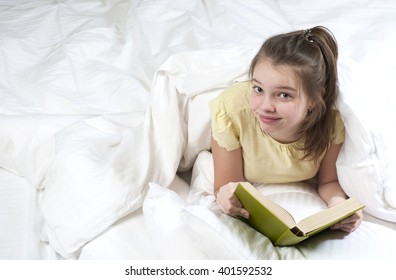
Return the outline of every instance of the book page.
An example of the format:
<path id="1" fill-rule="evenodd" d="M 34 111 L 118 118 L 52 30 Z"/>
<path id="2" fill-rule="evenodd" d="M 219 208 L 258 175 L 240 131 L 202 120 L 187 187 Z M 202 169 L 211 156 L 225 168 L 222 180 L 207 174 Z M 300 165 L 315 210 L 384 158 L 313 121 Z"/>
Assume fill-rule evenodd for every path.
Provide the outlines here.
<path id="1" fill-rule="evenodd" d="M 334 224 L 351 215 L 365 206 L 360 203 L 352 198 L 350 198 L 330 208 L 328 208 L 322 211 L 308 217 L 304 219 L 298 223 L 298 227 L 303 231 L 308 234 L 317 230 L 320 229 L 326 228 Z"/>
<path id="2" fill-rule="evenodd" d="M 326 203 L 317 195 L 305 192 L 303 189 L 300 193 L 296 191 L 279 193 L 268 195 L 267 197 L 282 207 L 293 216 L 294 219 L 297 223 L 310 216 L 323 210 L 327 209 Z"/>

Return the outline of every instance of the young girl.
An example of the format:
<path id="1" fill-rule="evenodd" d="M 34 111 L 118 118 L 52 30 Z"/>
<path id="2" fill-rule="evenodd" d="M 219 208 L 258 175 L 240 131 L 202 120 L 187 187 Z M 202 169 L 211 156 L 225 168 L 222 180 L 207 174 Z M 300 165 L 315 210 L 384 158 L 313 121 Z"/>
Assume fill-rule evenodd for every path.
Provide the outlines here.
<path id="1" fill-rule="evenodd" d="M 236 84 L 227 89 L 216 99 L 210 103 L 212 122 L 212 150 L 214 162 L 214 191 L 217 203 L 223 212 L 230 215 L 238 215 L 248 218 L 250 214 L 242 206 L 234 193 L 237 182 L 248 181 L 254 183 L 282 183 L 303 181 L 315 178 L 318 183 L 318 194 L 330 207 L 347 198 L 338 181 L 336 166 L 336 160 L 344 139 L 344 127 L 338 111 L 333 110 L 337 95 L 337 61 L 338 51 L 335 39 L 327 28 L 318 26 L 310 29 L 282 34 L 269 38 L 263 45 L 252 61 L 249 73 L 250 81 Z M 351 233 L 362 221 L 363 213 L 361 211 L 331 227 Z"/>

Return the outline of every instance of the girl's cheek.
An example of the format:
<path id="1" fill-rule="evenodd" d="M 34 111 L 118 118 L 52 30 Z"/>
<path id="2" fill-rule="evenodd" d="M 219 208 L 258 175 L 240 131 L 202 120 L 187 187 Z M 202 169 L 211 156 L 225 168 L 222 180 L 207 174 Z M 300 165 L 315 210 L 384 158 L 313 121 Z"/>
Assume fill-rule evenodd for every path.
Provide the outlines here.
<path id="1" fill-rule="evenodd" d="M 250 108 L 253 110 L 251 111 L 255 111 L 256 110 L 258 105 L 258 101 L 257 98 L 256 98 L 252 95 L 250 98 L 249 102 L 250 106 Z"/>

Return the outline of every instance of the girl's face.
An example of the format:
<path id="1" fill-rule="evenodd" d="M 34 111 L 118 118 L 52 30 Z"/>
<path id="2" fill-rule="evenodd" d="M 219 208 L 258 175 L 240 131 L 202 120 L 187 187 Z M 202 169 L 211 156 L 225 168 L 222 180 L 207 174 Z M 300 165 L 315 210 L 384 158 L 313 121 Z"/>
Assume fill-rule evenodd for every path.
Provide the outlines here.
<path id="1" fill-rule="evenodd" d="M 297 132 L 306 116 L 309 109 L 313 109 L 313 102 L 308 100 L 306 92 L 303 91 L 301 85 L 292 68 L 286 65 L 274 65 L 268 60 L 263 60 L 258 63 L 254 69 L 252 81 L 253 87 L 250 99 L 250 106 L 259 123 L 262 130 L 281 143 L 290 143 L 296 141 L 298 136 Z"/>

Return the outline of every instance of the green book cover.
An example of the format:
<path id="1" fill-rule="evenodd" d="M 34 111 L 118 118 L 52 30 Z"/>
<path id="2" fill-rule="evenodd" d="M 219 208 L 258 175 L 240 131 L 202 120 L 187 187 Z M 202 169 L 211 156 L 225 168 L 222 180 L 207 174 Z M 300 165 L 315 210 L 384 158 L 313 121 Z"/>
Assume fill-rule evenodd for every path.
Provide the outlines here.
<path id="1" fill-rule="evenodd" d="M 274 245 L 283 246 L 294 245 L 323 230 L 328 228 L 347 217 L 353 214 L 365 206 L 352 198 L 350 198 L 341 203 L 312 215 L 297 223 L 294 219 L 291 214 L 278 204 L 273 201 L 262 194 L 251 184 L 246 182 L 242 184 L 238 183 L 235 193 L 245 209 L 249 212 L 250 216 L 248 220 L 242 219 L 258 231 L 269 238 Z"/>

